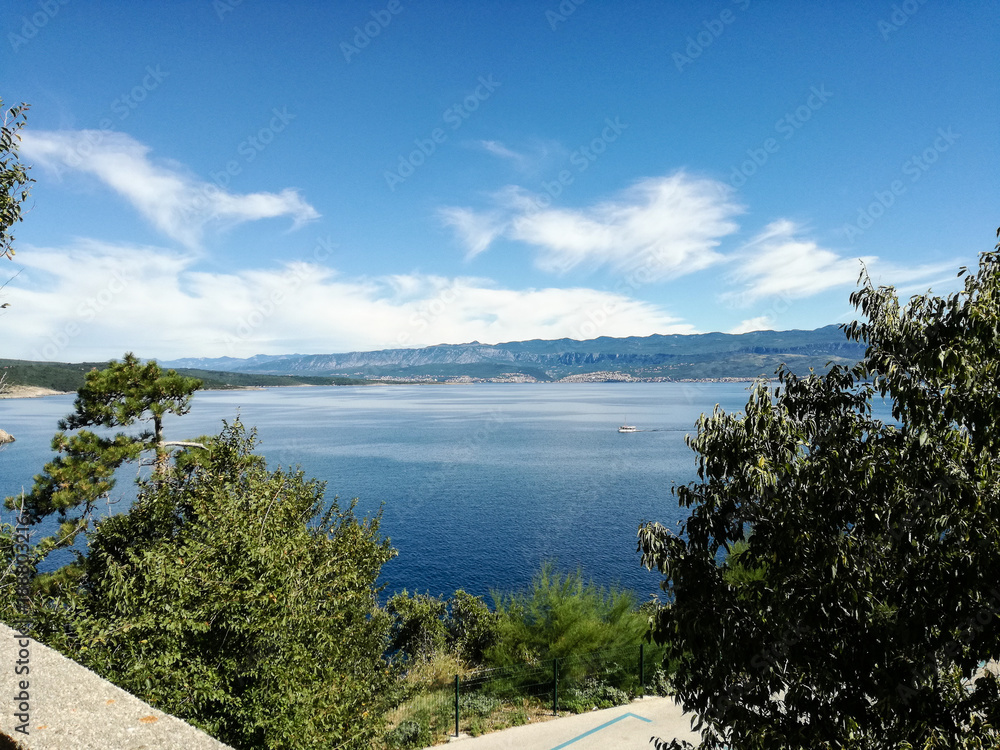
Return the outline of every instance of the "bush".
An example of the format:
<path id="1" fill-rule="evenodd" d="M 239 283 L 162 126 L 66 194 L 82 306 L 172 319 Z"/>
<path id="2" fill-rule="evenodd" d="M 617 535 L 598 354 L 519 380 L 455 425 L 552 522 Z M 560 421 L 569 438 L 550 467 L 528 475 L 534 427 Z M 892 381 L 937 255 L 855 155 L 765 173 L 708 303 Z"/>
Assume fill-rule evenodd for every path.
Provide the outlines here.
<path id="1" fill-rule="evenodd" d="M 390 621 L 377 604 L 379 568 L 395 554 L 379 533 L 379 518 L 358 520 L 352 510 L 323 500 L 323 485 L 298 472 L 268 471 L 263 458 L 252 453 L 254 439 L 237 420 L 184 471 L 173 470 L 141 485 L 139 497 L 127 513 L 102 520 L 89 536 L 89 552 L 81 562 L 85 575 L 76 586 L 64 586 L 36 615 L 37 636 L 148 703 L 199 726 L 226 743 L 241 748 L 285 748 L 368 747 L 391 703 L 399 682 L 382 658 Z"/>
<path id="2" fill-rule="evenodd" d="M 486 652 L 496 644 L 500 637 L 500 618 L 498 614 L 491 611 L 481 597 L 476 597 L 459 588 L 448 602 L 449 615 L 446 624 L 450 642 L 468 664 L 476 664 L 481 663 Z"/>
<path id="3" fill-rule="evenodd" d="M 421 748 L 429 746 L 432 742 L 430 728 L 424 723 L 413 720 L 405 720 L 385 734 L 385 741 L 389 748 L 401 750 L 409 750 L 413 748 Z"/>
<path id="4" fill-rule="evenodd" d="M 459 589 L 447 600 L 425 594 L 410 595 L 406 590 L 393 596 L 387 604 L 387 611 L 393 618 L 390 651 L 404 654 L 412 660 L 426 660 L 446 651 L 453 653 L 468 665 L 481 663 L 485 651 L 495 645 L 499 637 L 499 616 L 491 611 L 482 599 Z"/>
<path id="5" fill-rule="evenodd" d="M 575 713 L 580 713 L 596 709 L 609 708 L 630 703 L 631 699 L 628 693 L 598 680 L 588 680 L 582 688 L 570 688 L 565 691 L 565 697 L 560 700 L 560 707 Z"/>
<path id="6" fill-rule="evenodd" d="M 502 704 L 500 700 L 494 697 L 480 693 L 462 695 L 459 703 L 460 715 L 473 717 L 484 718 L 489 716 L 494 712 L 501 708 Z"/>
<path id="7" fill-rule="evenodd" d="M 671 681 L 671 675 L 662 667 L 656 670 L 650 683 L 647 687 L 647 692 L 653 695 L 660 696 L 668 696 L 672 694 Z"/>
<path id="8" fill-rule="evenodd" d="M 499 620 L 499 636 L 497 644 L 486 652 L 486 660 L 498 666 L 533 662 L 608 649 L 635 647 L 647 629 L 647 617 L 639 612 L 636 597 L 631 591 L 603 588 L 584 580 L 580 571 L 562 574 L 557 571 L 553 563 L 547 561 L 533 580 L 530 590 L 506 595 L 494 594 Z"/>
<path id="9" fill-rule="evenodd" d="M 436 653 L 445 649 L 448 639 L 448 631 L 444 622 L 446 611 L 446 604 L 442 599 L 426 594 L 410 594 L 405 590 L 389 599 L 386 610 L 392 618 L 391 640 L 389 648 L 391 652 L 404 654 L 412 659 L 425 659 Z"/>

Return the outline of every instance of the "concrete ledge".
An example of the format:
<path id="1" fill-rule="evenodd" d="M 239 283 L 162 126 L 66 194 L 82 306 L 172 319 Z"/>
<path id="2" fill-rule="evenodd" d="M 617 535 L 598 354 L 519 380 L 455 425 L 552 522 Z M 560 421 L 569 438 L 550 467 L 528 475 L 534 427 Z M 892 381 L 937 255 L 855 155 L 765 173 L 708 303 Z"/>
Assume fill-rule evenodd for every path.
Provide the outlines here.
<path id="1" fill-rule="evenodd" d="M 229 750 L 227 746 L 179 719 L 156 709 L 53 650 L 33 640 L 27 645 L 28 665 L 19 665 L 21 648 L 15 630 L 0 622 L 0 731 L 17 741 L 25 750 Z M 30 719 L 27 725 L 28 735 L 17 731 L 20 701 L 15 699 L 21 692 L 20 681 L 26 681 Z M 30 673 L 18 675 L 14 670 L 19 667 L 29 667 Z"/>

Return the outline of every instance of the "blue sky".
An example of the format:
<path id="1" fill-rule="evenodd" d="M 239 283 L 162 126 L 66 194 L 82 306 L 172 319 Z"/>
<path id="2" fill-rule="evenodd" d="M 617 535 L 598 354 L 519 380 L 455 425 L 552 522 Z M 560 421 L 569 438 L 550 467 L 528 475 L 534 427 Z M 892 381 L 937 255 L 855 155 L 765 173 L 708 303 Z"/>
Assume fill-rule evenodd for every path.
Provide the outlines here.
<path id="1" fill-rule="evenodd" d="M 405 0 L 342 3 L 209 0 L 155 4 L 3 0 L 0 97 L 32 104 L 22 152 L 37 181 L 13 261 L 5 263 L 4 357 L 72 361 L 118 357 L 127 350 L 155 358 L 330 352 L 464 342 L 816 327 L 853 318 L 848 299 L 864 260 L 873 278 L 909 294 L 956 290 L 955 273 L 993 245 L 997 221 L 1000 114 L 996 3 L 934 1 L 806 4 L 798 2 L 496 2 Z"/>

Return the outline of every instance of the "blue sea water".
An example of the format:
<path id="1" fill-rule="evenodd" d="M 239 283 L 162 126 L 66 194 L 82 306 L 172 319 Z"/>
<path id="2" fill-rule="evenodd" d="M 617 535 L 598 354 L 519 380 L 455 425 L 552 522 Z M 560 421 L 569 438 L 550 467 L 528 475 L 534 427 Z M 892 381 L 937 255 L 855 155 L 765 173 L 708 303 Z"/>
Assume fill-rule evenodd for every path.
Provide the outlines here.
<path id="1" fill-rule="evenodd" d="M 341 504 L 357 496 L 361 514 L 383 510 L 382 529 L 400 554 L 382 569 L 387 592 L 402 590 L 447 594 L 460 587 L 476 595 L 525 587 L 544 560 L 553 559 L 562 569 L 577 569 L 597 583 L 631 588 L 643 597 L 658 590 L 659 576 L 640 567 L 635 534 L 642 520 L 656 520 L 672 528 L 685 516 L 669 489 L 695 479 L 695 455 L 684 443 L 698 416 L 719 404 L 728 411 L 741 411 L 747 399 L 747 383 L 599 383 L 591 384 L 501 384 L 278 388 L 259 390 L 198 392 L 188 415 L 166 421 L 170 440 L 216 433 L 238 414 L 245 425 L 257 427 L 261 452 L 272 466 L 300 465 L 308 475 L 327 481 L 327 497 L 339 496 Z M 18 438 L 0 451 L 0 493 L 5 496 L 30 488 L 32 477 L 52 455 L 48 447 L 58 419 L 72 411 L 72 396 L 0 400 L 0 425 Z M 116 490 L 121 502 L 111 510 L 123 510 L 131 499 L 127 475 Z M 616 432 L 625 419 L 643 430 L 631 435 Z"/>

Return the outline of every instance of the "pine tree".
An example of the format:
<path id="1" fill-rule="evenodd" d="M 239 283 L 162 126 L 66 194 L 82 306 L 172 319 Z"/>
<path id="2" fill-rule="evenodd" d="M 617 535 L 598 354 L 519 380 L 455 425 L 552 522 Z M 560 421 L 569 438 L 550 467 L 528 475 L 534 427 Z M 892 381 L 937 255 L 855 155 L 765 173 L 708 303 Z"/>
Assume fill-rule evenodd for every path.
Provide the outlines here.
<path id="1" fill-rule="evenodd" d="M 115 484 L 114 472 L 126 462 L 152 463 L 154 477 L 166 474 L 172 447 L 198 444 L 164 440 L 163 419 L 166 414 L 184 415 L 189 411 L 192 393 L 201 386 L 199 380 L 178 375 L 174 370 L 163 371 L 154 360 L 144 364 L 131 353 L 127 353 L 121 362 L 111 361 L 107 369 L 89 372 L 74 404 L 75 411 L 59 422 L 59 430 L 52 440 L 52 448 L 61 454 L 45 466 L 42 474 L 36 475 L 32 492 L 23 498 L 24 518 L 34 524 L 56 512 L 61 522 L 59 535 L 42 541 L 45 550 L 71 545 L 78 534 L 88 526 L 98 502 L 109 495 Z M 121 432 L 108 436 L 83 428 L 96 427 L 108 429 L 130 426 L 138 422 L 148 423 L 150 428 L 138 434 Z M 6 499 L 7 507 L 20 507 L 22 498 Z"/>

